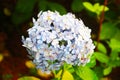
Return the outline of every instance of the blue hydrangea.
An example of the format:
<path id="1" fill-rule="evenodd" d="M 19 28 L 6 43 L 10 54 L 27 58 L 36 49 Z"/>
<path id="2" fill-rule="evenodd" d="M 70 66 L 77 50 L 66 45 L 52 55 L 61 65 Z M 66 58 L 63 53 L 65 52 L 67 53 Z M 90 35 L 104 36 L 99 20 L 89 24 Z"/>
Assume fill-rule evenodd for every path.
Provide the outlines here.
<path id="1" fill-rule="evenodd" d="M 90 56 L 91 56 L 93 52 L 95 47 L 92 42 L 90 32 L 91 34 L 91 29 L 85 26 L 81 19 L 77 19 L 73 14 L 69 13 L 64 15 L 60 15 L 56 10 L 55 12 L 49 11 L 44 11 L 46 12 L 41 12 L 38 14 L 38 18 L 37 20 L 33 19 L 33 24 L 34 24 L 32 28 L 28 29 L 28 34 L 29 36 L 25 39 L 22 35 L 22 38 L 23 46 L 26 47 L 29 53 L 33 58 L 33 62 L 37 65 L 35 66 L 45 72 L 49 72 L 53 70 L 57 70 L 65 63 L 72 65 L 78 65 L 76 66 L 84 65 L 90 61 Z"/>

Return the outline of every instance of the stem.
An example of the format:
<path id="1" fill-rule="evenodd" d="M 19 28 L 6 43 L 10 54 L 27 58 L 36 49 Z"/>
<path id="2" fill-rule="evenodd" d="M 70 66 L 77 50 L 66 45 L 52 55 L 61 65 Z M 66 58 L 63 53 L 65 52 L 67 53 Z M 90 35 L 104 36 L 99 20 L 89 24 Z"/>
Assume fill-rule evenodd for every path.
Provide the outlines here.
<path id="1" fill-rule="evenodd" d="M 62 80 L 64 71 L 64 66 L 62 66 L 62 72 L 60 78 L 60 80 Z"/>
<path id="2" fill-rule="evenodd" d="M 99 27 L 97 40 L 96 51 L 98 50 L 98 46 L 100 41 L 100 35 L 102 27 L 102 24 L 104 20 L 105 8 L 107 4 L 107 0 L 104 1 L 104 6 L 102 11 L 101 14 L 99 23 Z"/>

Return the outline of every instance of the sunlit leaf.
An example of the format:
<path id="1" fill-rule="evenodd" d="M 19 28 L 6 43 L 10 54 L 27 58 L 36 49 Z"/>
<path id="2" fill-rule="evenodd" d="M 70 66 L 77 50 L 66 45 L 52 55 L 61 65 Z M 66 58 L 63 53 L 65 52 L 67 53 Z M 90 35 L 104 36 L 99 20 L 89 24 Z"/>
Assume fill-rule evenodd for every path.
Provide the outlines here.
<path id="1" fill-rule="evenodd" d="M 102 11 L 100 9 L 100 4 L 98 3 L 96 3 L 93 5 L 95 13 L 99 16 Z"/>
<path id="2" fill-rule="evenodd" d="M 69 71 L 65 70 L 64 70 L 62 78 L 62 80 L 74 80 L 73 76 L 72 75 Z M 60 78 L 62 73 L 62 71 L 61 69 L 55 77 L 57 78 Z"/>
<path id="3" fill-rule="evenodd" d="M 112 67 L 110 66 L 108 67 L 103 70 L 103 73 L 105 76 L 110 74 L 112 70 Z"/>
<path id="4" fill-rule="evenodd" d="M 98 4 L 100 3 L 96 3 L 93 5 L 89 2 L 83 2 L 83 4 L 87 10 L 88 10 L 95 13 L 96 13 L 99 17 L 100 15 L 103 10 L 103 7 L 105 6 Z M 110 9 L 107 7 L 106 6 L 104 11 L 108 11 Z"/>
<path id="5" fill-rule="evenodd" d="M 32 61 L 26 61 L 25 64 L 28 68 L 35 68 L 35 66 Z"/>
<path id="6" fill-rule="evenodd" d="M 100 11 L 102 11 L 104 7 L 102 4 L 100 7 Z M 104 11 L 108 11 L 109 9 L 106 5 Z"/>
<path id="7" fill-rule="evenodd" d="M 80 12 L 84 7 L 82 3 L 83 3 L 82 0 L 73 0 L 71 7 L 74 12 Z"/>
<path id="8" fill-rule="evenodd" d="M 93 5 L 89 2 L 83 2 L 83 4 L 85 7 L 87 9 L 92 12 L 95 12 Z"/>
<path id="9" fill-rule="evenodd" d="M 98 11 L 100 6 L 100 4 L 99 3 L 95 3 L 93 6 L 96 11 Z"/>
<path id="10" fill-rule="evenodd" d="M 18 79 L 19 80 L 42 80 L 33 76 L 25 76 Z"/>
<path id="11" fill-rule="evenodd" d="M 112 23 L 111 22 L 107 22 L 102 24 L 102 29 L 100 35 L 100 39 L 105 40 L 105 39 L 109 39 L 113 37 L 114 37 L 115 33 L 116 35 L 117 30 L 116 26 Z"/>
<path id="12" fill-rule="evenodd" d="M 101 62 L 102 63 L 108 63 L 109 59 L 109 58 L 106 54 L 98 52 L 95 52 L 94 54 L 97 60 Z"/>
<path id="13" fill-rule="evenodd" d="M 94 5 L 94 9 L 97 15 L 100 15 L 103 10 L 104 6 L 99 4 L 100 3 L 95 3 Z M 109 8 L 105 6 L 105 7 L 104 11 L 108 11 L 109 9 Z"/>
<path id="14" fill-rule="evenodd" d="M 38 75 L 42 77 L 49 77 L 54 75 L 51 73 L 49 74 L 44 72 L 39 69 L 38 68 L 37 73 Z"/>
<path id="15" fill-rule="evenodd" d="M 93 71 L 89 68 L 86 66 L 82 67 L 81 65 L 79 68 L 75 68 L 76 74 L 80 76 L 81 79 L 82 77 L 82 80 L 98 80 L 98 79 L 94 71 Z"/>

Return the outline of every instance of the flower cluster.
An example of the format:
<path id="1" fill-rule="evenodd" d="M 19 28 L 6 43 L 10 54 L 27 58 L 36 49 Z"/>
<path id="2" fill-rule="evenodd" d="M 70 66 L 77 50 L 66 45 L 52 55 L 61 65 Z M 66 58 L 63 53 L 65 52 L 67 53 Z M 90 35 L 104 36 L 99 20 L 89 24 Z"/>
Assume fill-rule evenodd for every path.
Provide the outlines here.
<path id="1" fill-rule="evenodd" d="M 90 61 L 90 56 L 91 56 L 95 47 L 92 42 L 90 34 L 91 32 L 91 30 L 83 24 L 82 20 L 76 19 L 76 18 L 73 14 L 69 13 L 65 15 L 60 15 L 57 11 L 53 12 L 49 11 L 44 11 L 46 12 L 41 12 L 38 14 L 38 18 L 37 20 L 33 19 L 33 23 L 34 25 L 32 28 L 28 29 L 28 33 L 29 35 L 26 39 L 23 37 L 22 36 L 23 46 L 26 47 L 29 53 L 33 58 L 33 61 L 36 65 L 36 67 L 44 71 L 58 70 L 61 66 L 65 63 L 72 65 L 83 65 Z"/>

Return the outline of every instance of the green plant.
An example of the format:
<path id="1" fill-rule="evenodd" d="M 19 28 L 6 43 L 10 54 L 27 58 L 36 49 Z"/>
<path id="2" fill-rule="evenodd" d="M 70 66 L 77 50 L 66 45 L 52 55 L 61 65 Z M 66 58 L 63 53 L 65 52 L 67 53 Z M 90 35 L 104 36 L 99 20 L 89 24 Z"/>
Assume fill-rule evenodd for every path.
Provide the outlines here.
<path id="1" fill-rule="evenodd" d="M 89 2 L 82 2 L 82 0 L 73 0 L 71 7 L 72 11 L 76 13 L 77 11 L 77 13 L 83 10 L 85 10 L 89 12 L 87 13 L 91 12 L 91 14 L 87 14 L 90 16 L 92 14 L 96 14 L 96 18 L 98 21 L 100 25 L 99 28 L 100 31 L 98 31 L 98 40 L 94 41 L 97 47 L 97 48 L 96 52 L 92 55 L 90 62 L 84 66 L 76 67 L 78 66 L 73 66 L 65 64 L 64 67 L 64 72 L 62 73 L 62 69 L 54 72 L 55 76 L 55 79 L 52 80 L 60 80 L 61 74 L 62 74 L 62 80 L 95 80 L 99 80 L 108 75 L 112 72 L 112 69 L 116 67 L 120 67 L 120 44 L 120 38 L 118 37 L 120 34 L 120 30 L 118 27 L 118 26 L 120 22 L 114 21 L 113 18 L 109 18 L 109 20 L 104 13 L 111 10 L 106 4 L 102 5 L 99 4 L 101 3 L 95 2 L 97 3 L 93 4 Z M 46 1 L 48 0 L 44 0 L 38 1 L 39 0 L 31 1 L 30 2 L 30 6 L 20 5 L 19 4 L 22 4 L 21 0 L 19 0 L 17 6 L 13 15 L 13 21 L 15 24 L 19 24 L 30 18 L 33 15 L 28 13 L 32 13 L 33 8 L 36 2 L 38 2 L 38 6 L 39 10 L 48 10 L 48 9 L 52 10 L 56 10 L 60 12 L 62 14 L 66 13 L 66 9 L 61 5 L 57 3 Z M 25 18 L 21 19 L 20 17 L 20 21 L 18 18 L 18 21 L 14 21 L 19 17 L 17 16 L 18 12 L 17 11 L 24 14 L 22 16 Z M 23 6 L 25 6 L 23 12 L 22 10 Z M 27 17 L 26 14 L 29 14 Z M 107 21 L 102 21 L 105 20 Z M 108 0 L 104 0 L 106 1 Z M 22 80 L 21 78 L 20 80 Z M 55 6 L 57 7 L 54 7 Z M 99 64 L 96 64 L 97 63 Z"/>

